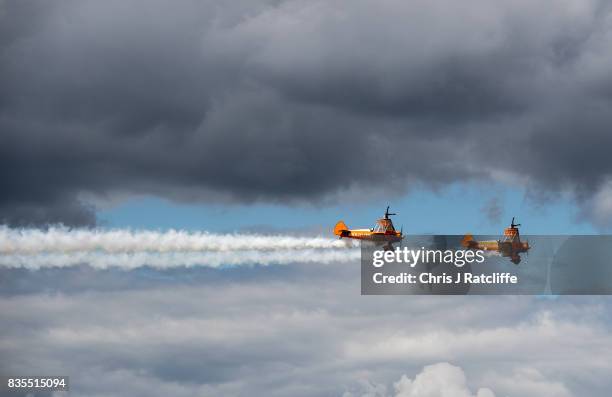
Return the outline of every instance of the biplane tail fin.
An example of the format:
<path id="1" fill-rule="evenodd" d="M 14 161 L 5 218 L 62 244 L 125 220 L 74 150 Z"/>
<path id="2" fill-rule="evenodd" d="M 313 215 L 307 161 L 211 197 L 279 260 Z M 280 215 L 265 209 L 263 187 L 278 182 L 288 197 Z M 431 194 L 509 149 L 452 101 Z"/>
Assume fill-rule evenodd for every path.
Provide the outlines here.
<path id="1" fill-rule="evenodd" d="M 348 227 L 347 226 L 343 221 L 338 221 L 334 228 L 334 234 L 339 236 L 342 237 L 343 233 L 344 232 L 348 231 Z"/>
<path id="2" fill-rule="evenodd" d="M 461 243 L 462 246 L 468 248 L 473 245 L 475 241 L 473 235 L 468 233 L 468 234 L 465 235 L 462 240 Z"/>

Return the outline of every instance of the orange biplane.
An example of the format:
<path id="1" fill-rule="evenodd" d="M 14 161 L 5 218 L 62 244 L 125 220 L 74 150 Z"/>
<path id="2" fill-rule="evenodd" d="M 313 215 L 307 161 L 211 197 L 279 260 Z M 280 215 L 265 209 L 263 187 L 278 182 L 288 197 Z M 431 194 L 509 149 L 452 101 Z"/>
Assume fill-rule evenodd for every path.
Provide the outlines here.
<path id="1" fill-rule="evenodd" d="M 399 242 L 403 239 L 403 235 L 402 231 L 396 231 L 390 216 L 397 214 L 393 213 L 389 213 L 389 207 L 387 207 L 383 218 L 379 219 L 374 227 L 369 229 L 349 229 L 343 221 L 339 221 L 334 228 L 334 234 L 342 238 L 348 238 L 372 241 L 376 243 L 385 243 L 387 247 L 391 248 L 391 243 Z"/>
<path id="2" fill-rule="evenodd" d="M 519 264 L 521 260 L 520 253 L 527 252 L 530 248 L 529 242 L 521 242 L 518 226 L 521 224 L 515 224 L 513 216 L 510 227 L 505 229 L 502 239 L 495 241 L 476 241 L 471 234 L 466 234 L 461 243 L 463 247 L 470 249 L 489 251 L 496 251 L 505 257 L 509 257 L 514 264 Z"/>

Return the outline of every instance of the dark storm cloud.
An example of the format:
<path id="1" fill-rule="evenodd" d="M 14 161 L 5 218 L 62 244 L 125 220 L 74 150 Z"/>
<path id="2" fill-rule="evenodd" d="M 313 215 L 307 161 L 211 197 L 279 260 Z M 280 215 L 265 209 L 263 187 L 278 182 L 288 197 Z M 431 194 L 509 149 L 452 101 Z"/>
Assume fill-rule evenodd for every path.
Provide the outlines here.
<path id="1" fill-rule="evenodd" d="M 0 220 L 13 224 L 44 223 L 92 224 L 94 215 L 82 202 L 141 193 L 160 195 L 178 200 L 291 201 L 323 201 L 344 190 L 382 188 L 384 192 L 402 192 L 411 180 L 433 185 L 470 179 L 521 179 L 543 191 L 571 190 L 585 203 L 598 192 L 612 173 L 612 164 L 605 148 L 609 147 L 612 97 L 609 6 L 596 1 L 497 2 L 477 1 L 462 5 L 451 1 L 429 2 L 416 0 L 408 2 L 247 1 L 243 2 L 3 1 L 0 5 L 1 30 L 0 49 Z"/>

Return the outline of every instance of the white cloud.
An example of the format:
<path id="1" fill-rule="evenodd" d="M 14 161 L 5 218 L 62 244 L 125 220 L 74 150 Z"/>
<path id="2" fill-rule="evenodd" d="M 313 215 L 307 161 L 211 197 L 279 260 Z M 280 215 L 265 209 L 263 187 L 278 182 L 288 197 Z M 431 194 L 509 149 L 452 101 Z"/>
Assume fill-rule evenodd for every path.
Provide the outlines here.
<path id="1" fill-rule="evenodd" d="M 527 365 L 523 367 L 515 369 L 511 374 L 490 374 L 484 378 L 491 384 L 496 386 L 496 390 L 503 391 L 506 395 L 521 396 L 558 397 L 571 397 L 572 393 L 568 389 L 564 383 L 560 381 L 552 381 L 548 379 L 537 369 Z"/>
<path id="2" fill-rule="evenodd" d="M 358 393 L 346 392 L 342 397 L 457 397 L 495 397 L 495 395 L 489 388 L 479 388 L 475 394 L 470 391 L 465 373 L 461 368 L 442 361 L 441 363 L 425 366 L 421 372 L 416 375 L 414 379 L 409 378 L 407 375 L 403 375 L 398 381 L 393 383 L 394 394 L 387 394 L 387 387 L 383 384 L 378 384 L 367 381 L 362 381 L 361 386 L 363 390 Z"/>
<path id="3" fill-rule="evenodd" d="M 448 363 L 439 363 L 424 367 L 423 371 L 412 380 L 405 375 L 397 382 L 394 385 L 396 393 L 394 397 L 495 397 L 495 395 L 490 389 L 484 388 L 480 388 L 474 395 L 469 389 L 464 371 L 460 367 L 454 366 Z"/>

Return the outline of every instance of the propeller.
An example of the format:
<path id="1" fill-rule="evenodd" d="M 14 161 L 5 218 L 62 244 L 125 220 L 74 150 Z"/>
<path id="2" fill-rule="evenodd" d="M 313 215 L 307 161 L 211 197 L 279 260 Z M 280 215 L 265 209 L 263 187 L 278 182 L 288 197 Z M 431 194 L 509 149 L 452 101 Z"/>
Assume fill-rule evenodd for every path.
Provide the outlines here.
<path id="1" fill-rule="evenodd" d="M 385 212 L 385 218 L 383 219 L 389 219 L 389 216 L 396 215 L 398 214 L 394 213 L 390 213 L 389 210 L 390 207 L 388 205 L 387 208 Z"/>

